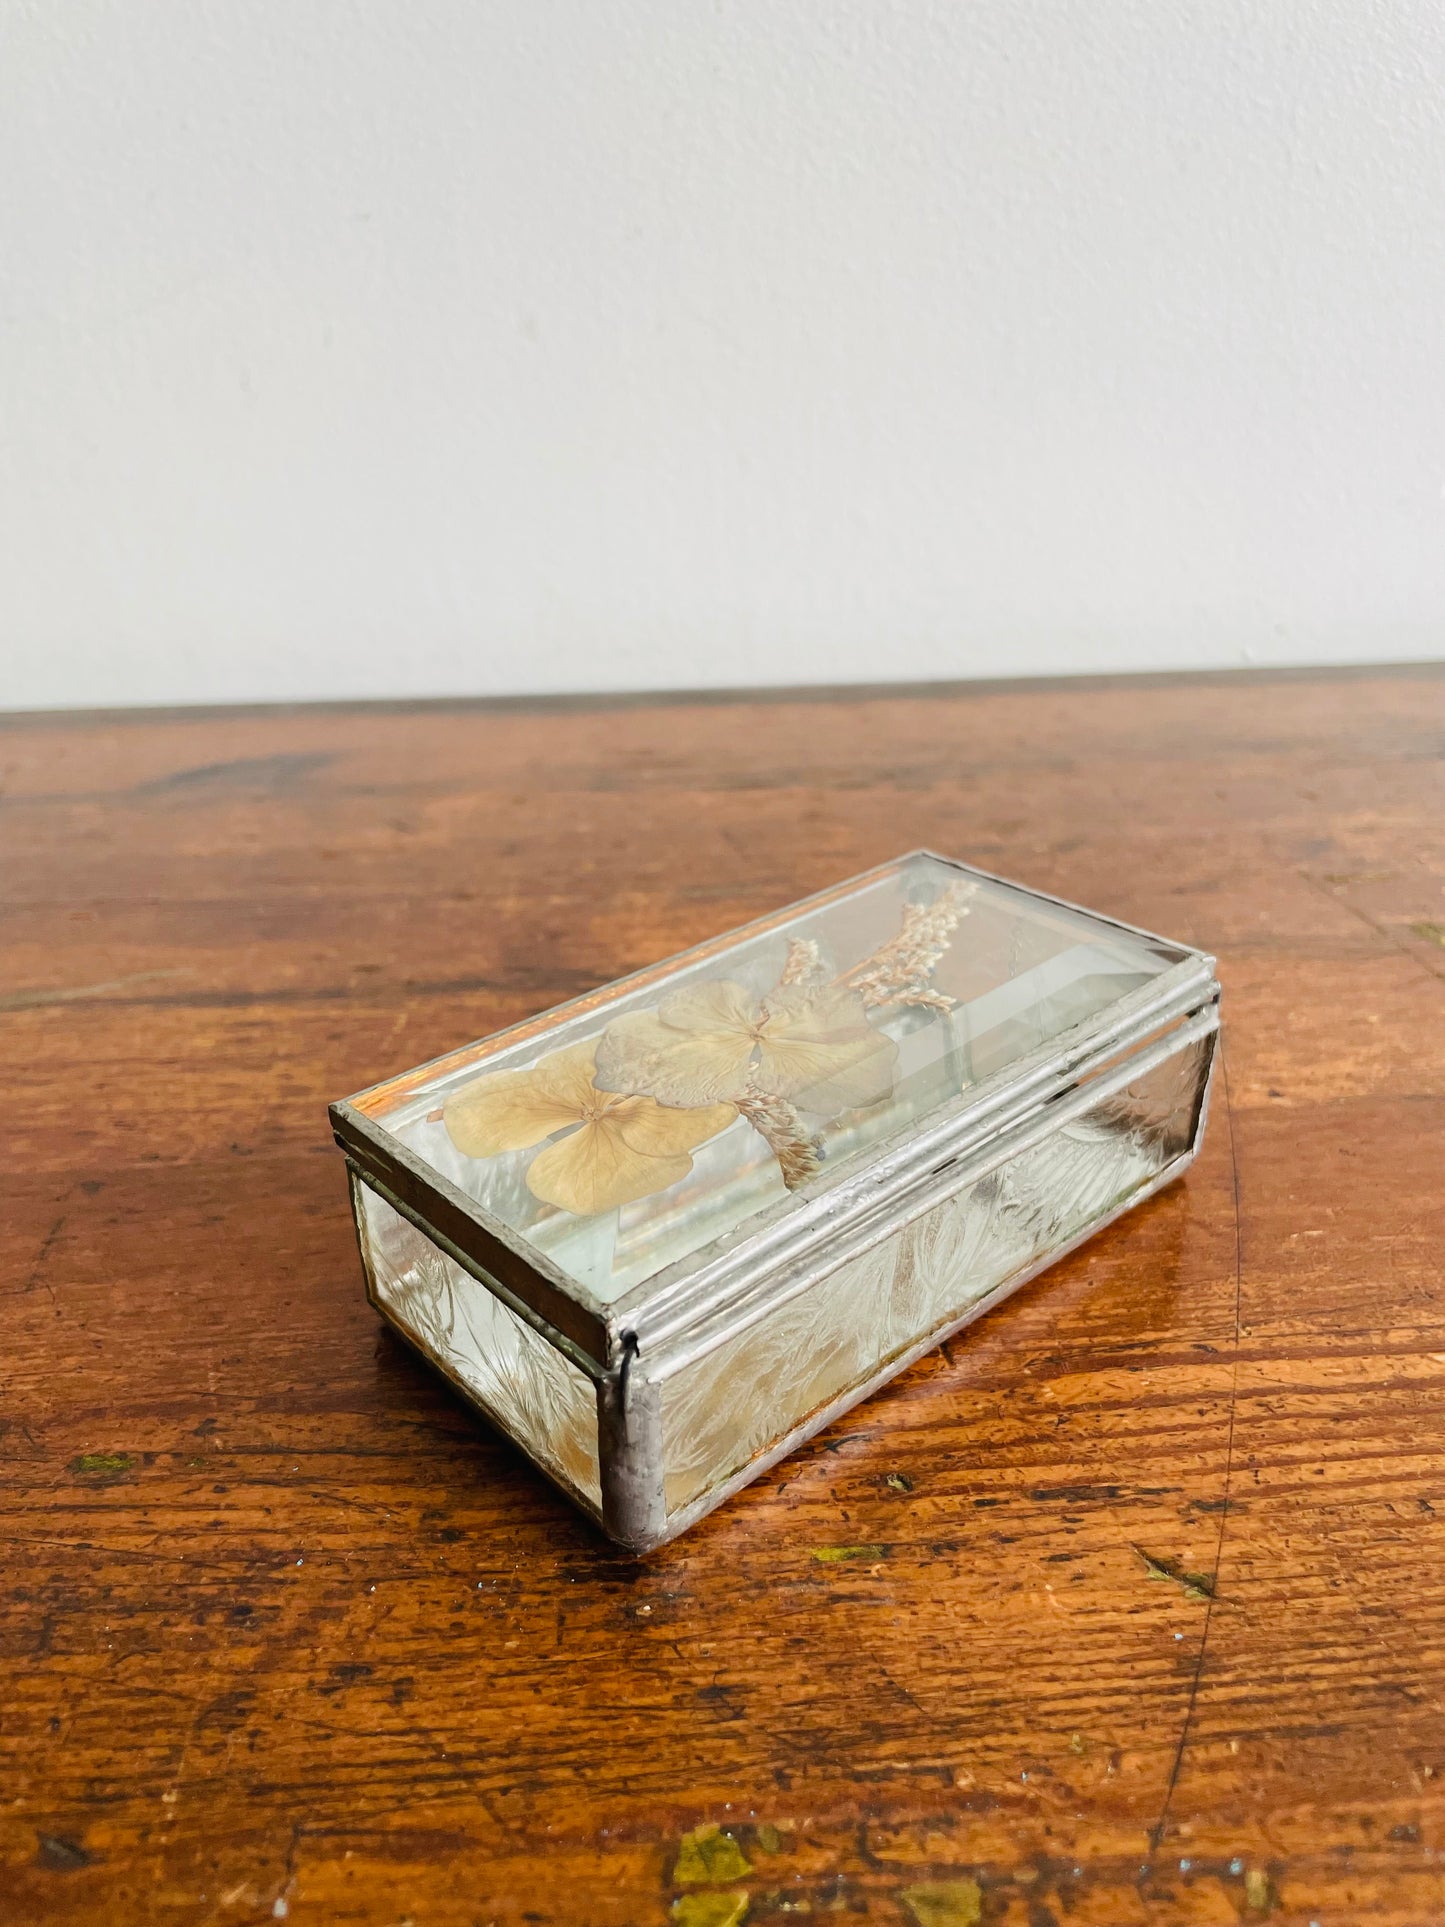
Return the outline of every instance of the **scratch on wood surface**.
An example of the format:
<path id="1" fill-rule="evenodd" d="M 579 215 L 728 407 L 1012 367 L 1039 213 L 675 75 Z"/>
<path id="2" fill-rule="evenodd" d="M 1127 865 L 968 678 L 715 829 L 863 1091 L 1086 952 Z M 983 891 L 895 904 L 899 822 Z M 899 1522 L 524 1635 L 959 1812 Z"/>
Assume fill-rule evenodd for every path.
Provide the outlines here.
<path id="1" fill-rule="evenodd" d="M 1159 1817 L 1149 1835 L 1151 1850 L 1156 1852 L 1164 1836 L 1194 1716 L 1212 1624 L 1224 1542 L 1228 1524 L 1233 1468 L 1237 1406 L 1243 1272 L 1242 1259 L 1242 1218 L 1236 1121 L 1231 1100 L 1224 1038 L 1219 1039 L 1219 1070 L 1227 1125 L 1234 1226 L 1234 1320 L 1230 1392 L 1225 1453 L 1224 1488 L 1213 1565 L 1206 1594 L 1204 1622 L 1181 1729 Z"/>
<path id="2" fill-rule="evenodd" d="M 1399 927 L 1383 923 L 1338 890 L 1326 889 L 1317 878 L 1306 869 L 1298 872 L 1305 883 L 1342 907 L 1385 943 L 1397 955 L 1407 957 L 1414 965 L 1436 980 L 1442 980 L 1442 972 L 1416 950 L 1400 940 Z M 1445 926 L 1427 921 L 1416 921 L 1407 926 L 1413 933 L 1426 941 L 1445 947 Z"/>
<path id="3" fill-rule="evenodd" d="M 62 1210 L 51 1223 L 29 1272 L 23 1289 L 28 1292 L 40 1287 L 45 1290 L 53 1307 L 57 1304 L 54 1290 L 46 1275 L 47 1267 L 51 1252 L 66 1222 L 68 1213 Z"/>
<path id="4" fill-rule="evenodd" d="M 102 999 L 114 992 L 139 984 L 164 980 L 195 973 L 185 968 L 169 968 L 129 974 L 118 978 L 67 988 L 37 988 L 7 993 L 0 996 L 0 1012 L 15 1011 Z"/>

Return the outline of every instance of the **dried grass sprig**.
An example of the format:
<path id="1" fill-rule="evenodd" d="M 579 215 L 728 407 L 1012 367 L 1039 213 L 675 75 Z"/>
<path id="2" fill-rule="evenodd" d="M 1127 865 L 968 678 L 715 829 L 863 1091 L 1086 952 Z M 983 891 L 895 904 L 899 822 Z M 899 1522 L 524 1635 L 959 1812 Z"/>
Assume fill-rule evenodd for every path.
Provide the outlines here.
<path id="1" fill-rule="evenodd" d="M 776 1156 L 786 1189 L 795 1190 L 817 1174 L 821 1166 L 821 1142 L 807 1132 L 796 1109 L 789 1101 L 751 1085 L 733 1100 L 739 1112 L 766 1141 Z"/>
<path id="2" fill-rule="evenodd" d="M 822 973 L 820 946 L 814 939 L 792 938 L 788 942 L 785 962 L 779 978 L 779 986 L 810 984 L 818 980 Z"/>
<path id="3" fill-rule="evenodd" d="M 840 976 L 838 982 L 857 991 L 868 1008 L 902 1004 L 947 1011 L 955 1001 L 931 987 L 928 980 L 950 944 L 957 925 L 967 913 L 979 886 L 971 881 L 951 883 L 930 905 L 906 905 L 898 934 Z"/>

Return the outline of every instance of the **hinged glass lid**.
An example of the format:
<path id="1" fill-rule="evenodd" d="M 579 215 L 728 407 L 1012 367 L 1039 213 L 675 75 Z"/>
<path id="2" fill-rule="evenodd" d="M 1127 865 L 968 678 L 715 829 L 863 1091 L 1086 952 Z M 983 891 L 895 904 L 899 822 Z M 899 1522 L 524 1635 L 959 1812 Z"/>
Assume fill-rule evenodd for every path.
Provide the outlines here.
<path id="1" fill-rule="evenodd" d="M 1052 1042 L 1171 969 L 1191 953 L 926 854 L 917 854 L 361 1096 L 358 1109 L 579 1288 L 581 1298 L 604 1306 L 765 1213 L 770 1221 L 802 1194 L 814 1199 L 843 1168 L 919 1127 L 985 1079 Z"/>

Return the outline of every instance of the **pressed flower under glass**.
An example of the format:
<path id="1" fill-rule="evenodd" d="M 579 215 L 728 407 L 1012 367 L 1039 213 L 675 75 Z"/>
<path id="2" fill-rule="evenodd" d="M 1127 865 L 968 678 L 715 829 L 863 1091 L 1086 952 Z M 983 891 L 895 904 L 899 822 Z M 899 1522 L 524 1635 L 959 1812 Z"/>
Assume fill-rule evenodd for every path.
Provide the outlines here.
<path id="1" fill-rule="evenodd" d="M 379 1306 L 581 1501 L 618 1531 L 618 1470 L 607 1448 L 642 1428 L 656 1453 L 647 1523 L 617 1533 L 640 1545 L 665 1537 L 804 1424 L 848 1398 L 1188 1161 L 1201 1129 L 1218 994 L 1208 959 L 931 856 L 918 854 L 364 1094 L 334 1114 L 352 1165 L 370 1289 Z M 596 1396 L 603 1442 L 590 1473 L 555 1448 Z M 768 1361 L 776 1394 L 758 1393 L 761 1361 Z"/>

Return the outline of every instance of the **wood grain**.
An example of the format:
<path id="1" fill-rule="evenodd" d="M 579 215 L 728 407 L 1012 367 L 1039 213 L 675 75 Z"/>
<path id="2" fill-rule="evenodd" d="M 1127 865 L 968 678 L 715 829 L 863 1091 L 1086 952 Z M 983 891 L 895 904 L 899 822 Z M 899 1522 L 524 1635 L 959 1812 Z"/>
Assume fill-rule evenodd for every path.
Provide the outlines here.
<path id="1" fill-rule="evenodd" d="M 0 723 L 0 1075 L 5 1119 L 0 1259 L 0 1920 L 211 1923 L 775 1927 L 798 1918 L 1033 1927 L 1242 1922 L 1439 1927 L 1445 1907 L 1445 675 L 1432 672 L 669 701 L 15 719 Z M 922 843 L 1218 952 L 1225 989 L 1226 1078 L 1203 1156 L 1186 1181 L 1114 1228 L 649 1562 L 618 1555 L 381 1330 L 364 1303 L 326 1101 Z"/>

